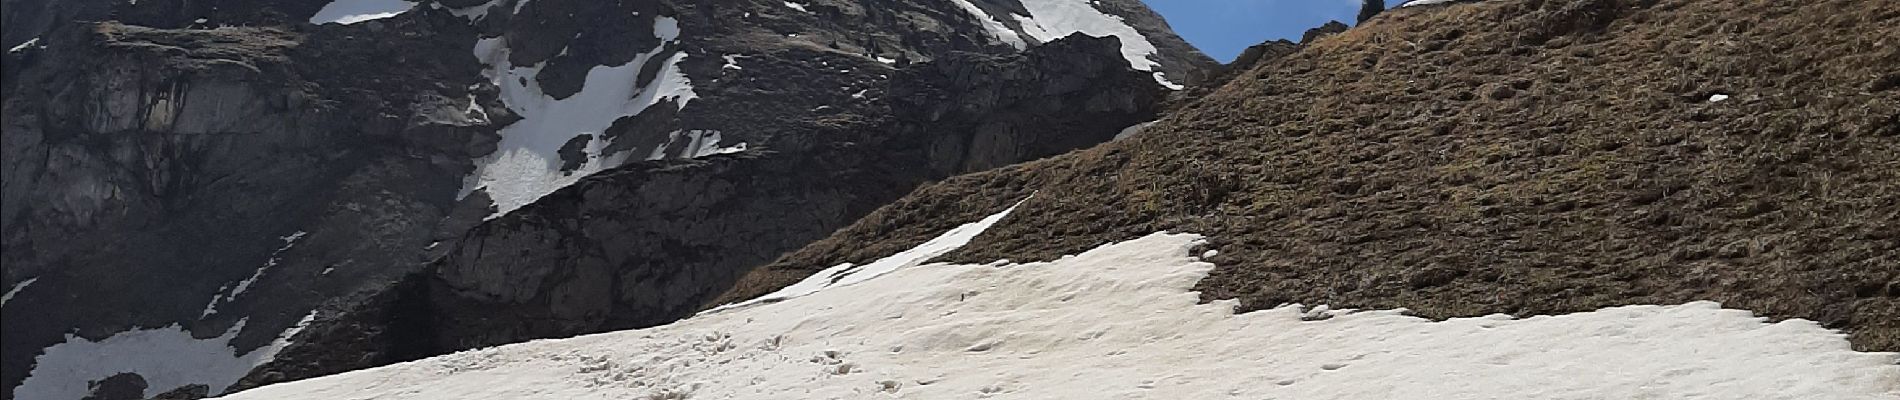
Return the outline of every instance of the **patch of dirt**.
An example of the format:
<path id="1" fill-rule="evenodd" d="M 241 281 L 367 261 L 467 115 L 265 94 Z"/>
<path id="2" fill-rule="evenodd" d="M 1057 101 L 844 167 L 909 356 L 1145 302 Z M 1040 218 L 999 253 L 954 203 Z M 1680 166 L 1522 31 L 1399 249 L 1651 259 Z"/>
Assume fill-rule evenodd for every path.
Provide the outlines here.
<path id="1" fill-rule="evenodd" d="M 864 262 L 913 246 L 955 225 L 975 220 L 1035 191 L 1035 198 L 945 262 L 1044 261 L 1160 230 L 1207 234 L 1219 267 L 1199 285 L 1205 300 L 1239 298 L 1245 311 L 1298 303 L 1374 309 L 1407 308 L 1424 317 L 1569 313 L 1625 304 L 1671 304 L 1706 299 L 1776 318 L 1804 318 L 1847 331 L 1859 351 L 1900 351 L 1900 112 L 1900 92 L 1891 83 L 1900 58 L 1900 1 L 1496 0 L 1391 10 L 1363 25 L 1268 62 L 1136 136 L 1063 156 L 953 179 L 924 188 L 829 238 L 753 273 L 727 299 L 768 292 L 836 262 Z"/>

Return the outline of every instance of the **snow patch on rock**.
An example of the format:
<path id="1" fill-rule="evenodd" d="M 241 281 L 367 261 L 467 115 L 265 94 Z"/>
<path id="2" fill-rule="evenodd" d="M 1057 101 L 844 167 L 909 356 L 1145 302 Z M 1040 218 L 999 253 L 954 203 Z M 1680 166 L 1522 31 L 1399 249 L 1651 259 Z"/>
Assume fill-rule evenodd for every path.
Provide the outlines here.
<path id="1" fill-rule="evenodd" d="M 292 338 L 312 321 L 317 314 L 313 311 L 297 323 L 284 331 L 268 345 L 240 354 L 230 343 L 243 329 L 248 320 L 241 320 L 220 336 L 206 339 L 194 338 L 189 331 L 177 325 L 154 329 L 135 329 L 115 334 L 97 342 L 69 334 L 63 342 L 47 348 L 35 359 L 35 367 L 14 393 L 14 398 L 25 400 L 78 400 L 90 394 L 90 383 L 123 373 L 138 374 L 149 385 L 143 396 L 152 396 L 189 385 L 205 385 L 213 395 L 222 393 L 257 366 L 267 362 L 290 343 Z"/>
<path id="2" fill-rule="evenodd" d="M 244 293 L 270 269 L 278 265 L 281 255 L 295 246 L 296 242 L 308 234 L 303 231 L 299 231 L 289 235 L 278 238 L 285 243 L 278 249 L 274 251 L 264 263 L 254 271 L 253 275 L 237 283 L 234 288 L 228 286 L 219 290 L 201 313 L 201 319 L 216 313 L 216 307 L 221 303 L 235 300 L 238 296 Z M 225 293 L 228 288 L 230 293 Z"/>
<path id="3" fill-rule="evenodd" d="M 676 131 L 670 132 L 668 143 L 657 147 L 648 155 L 647 160 L 657 160 L 671 158 L 695 158 L 720 154 L 727 154 L 743 152 L 747 149 L 747 144 L 743 142 L 738 143 L 732 146 L 721 146 L 721 132 L 714 130 L 692 130 L 688 131 Z M 679 154 L 670 156 L 667 151 L 677 145 L 682 149 Z"/>
<path id="4" fill-rule="evenodd" d="M 992 36 L 1004 43 L 1019 49 L 1025 49 L 1027 44 L 1018 33 L 1002 23 L 1002 22 L 968 0 L 950 0 L 957 6 L 972 15 L 984 28 Z"/>
<path id="5" fill-rule="evenodd" d="M 17 53 L 38 45 L 40 38 L 38 37 L 34 37 L 7 50 L 8 53 Z"/>
<path id="6" fill-rule="evenodd" d="M 1155 70 L 1161 65 L 1151 57 L 1158 53 L 1158 48 L 1136 29 L 1126 23 L 1121 17 L 1109 14 L 1096 9 L 1092 0 L 1021 0 L 1030 15 L 1014 15 L 1025 33 L 1042 42 L 1053 41 L 1078 32 L 1096 37 L 1115 36 L 1121 41 L 1123 55 L 1134 69 L 1141 71 L 1152 71 L 1157 82 L 1170 89 L 1181 90 L 1183 86 L 1169 81 L 1162 72 Z"/>
<path id="7" fill-rule="evenodd" d="M 2 295 L 0 295 L 0 307 L 2 307 L 19 293 L 34 283 L 40 278 L 34 277 L 17 283 Z"/>
<path id="8" fill-rule="evenodd" d="M 336 0 L 331 2 L 309 18 L 308 22 L 312 24 L 337 23 L 347 25 L 366 21 L 393 17 L 408 11 L 415 6 L 417 2 L 398 0 Z"/>
<path id="9" fill-rule="evenodd" d="M 1449 399 L 1708 398 L 1886 400 L 1900 394 L 1900 356 L 1854 352 L 1842 335 L 1805 320 L 1773 322 L 1709 302 L 1618 307 L 1560 316 L 1459 318 L 1440 322 L 1403 315 L 1401 311 L 1320 310 L 1330 318 L 1311 320 L 1299 305 L 1236 315 L 1234 300 L 1203 303 L 1192 287 L 1214 267 L 1189 255 L 1201 242 L 1195 235 L 1159 233 L 1046 263 L 920 266 L 766 305 L 700 316 L 661 327 L 489 348 L 243 392 L 232 399 L 467 399 L 686 398 L 737 399 L 894 397 L 917 399 L 1019 398 L 1292 399 Z"/>
<path id="10" fill-rule="evenodd" d="M 1403 3 L 1400 7 L 1422 6 L 1451 3 L 1461 1 L 1478 1 L 1476 0 L 1414 0 Z"/>
<path id="11" fill-rule="evenodd" d="M 1129 126 L 1118 132 L 1111 140 L 1120 140 L 1138 134 L 1148 128 L 1157 123 L 1159 121 L 1148 121 Z"/>
<path id="12" fill-rule="evenodd" d="M 479 21 L 486 17 L 489 11 L 494 7 L 499 5 L 503 0 L 490 0 L 486 3 L 460 8 L 449 8 L 438 2 L 429 3 L 431 8 L 445 10 L 454 15 L 468 20 L 471 22 Z"/>
<path id="13" fill-rule="evenodd" d="M 655 35 L 663 41 L 660 45 L 625 64 L 614 66 L 596 66 L 587 73 L 582 91 L 564 99 L 555 99 L 542 91 L 535 77 L 545 65 L 513 66 L 508 61 L 509 50 L 505 38 L 486 38 L 478 41 L 474 50 L 476 57 L 491 68 L 484 72 L 501 90 L 502 102 L 523 119 L 501 129 L 501 140 L 495 153 L 483 159 L 463 187 L 463 197 L 475 190 L 485 190 L 494 201 L 498 211 L 490 219 L 515 210 L 591 174 L 621 165 L 630 157 L 624 152 L 601 154 L 611 143 L 601 135 L 616 119 L 635 115 L 669 98 L 682 108 L 697 96 L 689 79 L 678 66 L 688 55 L 682 51 L 667 55 L 653 81 L 642 85 L 638 80 L 643 65 L 653 58 L 662 56 L 668 44 L 678 39 L 680 32 L 677 20 L 661 16 L 655 23 Z M 582 149 L 588 159 L 574 171 L 562 171 L 559 149 L 569 141 L 584 134 L 590 139 Z"/>

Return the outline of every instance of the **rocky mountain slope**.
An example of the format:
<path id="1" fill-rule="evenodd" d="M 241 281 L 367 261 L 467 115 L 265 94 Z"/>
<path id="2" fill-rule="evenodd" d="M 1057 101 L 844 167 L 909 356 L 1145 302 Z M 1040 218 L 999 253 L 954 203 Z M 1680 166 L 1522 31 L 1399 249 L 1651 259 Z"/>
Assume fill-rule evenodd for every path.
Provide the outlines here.
<path id="1" fill-rule="evenodd" d="M 859 0 L 673 2 L 669 1 L 142 1 L 136 2 L 5 0 L 4 203 L 0 216 L 6 294 L 0 399 L 189 397 L 496 343 L 657 324 L 687 315 L 748 269 L 818 239 L 928 180 L 1020 162 L 1106 141 L 1130 125 L 1156 118 L 1168 88 L 1199 83 L 1215 67 L 1136 1 L 1001 0 L 922 2 Z"/>
<path id="2" fill-rule="evenodd" d="M 441 246 L 446 252 L 395 290 L 340 317 L 331 330 L 378 333 L 372 337 L 309 335 L 257 376 L 259 382 L 373 366 L 333 359 L 338 348 L 360 349 L 342 354 L 387 354 L 399 359 L 526 340 L 652 326 L 685 317 L 726 289 L 743 273 L 822 237 L 904 194 L 925 180 L 1047 156 L 1111 139 L 1122 128 L 1154 118 L 1163 90 L 1145 74 L 1123 68 L 1107 68 L 1091 49 L 1113 51 L 1115 40 L 1075 37 L 1033 49 L 1021 56 L 956 55 L 899 71 L 891 80 L 887 113 L 843 116 L 804 123 L 809 132 L 779 137 L 757 152 L 633 166 L 604 172 L 507 215 L 482 224 L 460 239 Z"/>
<path id="3" fill-rule="evenodd" d="M 1900 351 L 1900 140 L 1899 3 L 1847 1 L 1501 0 L 1393 9 L 1350 31 L 1322 38 L 1293 53 L 1261 62 L 1212 94 L 1131 137 L 1046 160 L 953 178 L 923 188 L 840 232 L 749 275 L 718 304 L 768 293 L 836 264 L 866 262 L 909 248 L 952 226 L 1026 201 L 996 226 L 939 262 L 1043 261 L 1160 231 L 1206 234 L 1216 267 L 1197 285 L 1203 300 L 1237 299 L 1244 312 L 1295 303 L 1364 309 L 1404 308 L 1425 317 L 1556 314 L 1633 304 L 1675 304 L 1708 299 L 1778 319 L 1802 317 L 1842 331 L 1862 351 Z"/>

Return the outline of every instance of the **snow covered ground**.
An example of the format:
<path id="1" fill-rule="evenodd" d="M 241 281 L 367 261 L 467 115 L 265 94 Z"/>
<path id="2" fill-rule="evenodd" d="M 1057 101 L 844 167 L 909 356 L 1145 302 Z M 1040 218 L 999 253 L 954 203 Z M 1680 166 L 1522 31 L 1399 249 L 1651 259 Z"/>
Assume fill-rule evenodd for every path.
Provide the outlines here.
<path id="1" fill-rule="evenodd" d="M 91 383 L 123 373 L 137 373 L 148 385 L 144 396 L 153 396 L 178 388 L 191 385 L 206 385 L 212 395 L 221 393 L 257 366 L 269 361 L 316 316 L 313 311 L 267 346 L 240 354 L 229 344 L 244 328 L 246 322 L 240 321 L 221 336 L 207 339 L 194 338 L 190 332 L 176 325 L 153 329 L 136 329 L 119 333 L 99 341 L 68 335 L 66 341 L 48 348 L 35 359 L 35 365 L 29 376 L 14 392 L 14 398 L 20 400 L 78 400 L 91 394 Z"/>
<path id="2" fill-rule="evenodd" d="M 403 13 L 415 6 L 415 2 L 399 0 L 336 0 L 329 3 L 310 18 L 308 22 L 313 24 L 336 23 L 347 25 L 372 20 L 392 17 Z"/>
<path id="3" fill-rule="evenodd" d="M 230 399 L 831 399 L 835 398 L 1206 399 L 1893 399 L 1900 395 L 1900 356 L 1851 351 L 1843 336 L 1801 319 L 1774 323 L 1708 302 L 1669 306 L 1628 306 L 1576 314 L 1518 319 L 1500 316 L 1434 322 L 1391 311 L 1308 311 L 1296 306 L 1236 315 L 1231 302 L 1200 303 L 1191 288 L 1213 267 L 1191 256 L 1198 236 L 1160 233 L 1047 263 L 911 266 L 871 279 L 773 303 L 709 314 L 662 327 L 502 346 L 241 392 Z"/>
<path id="4" fill-rule="evenodd" d="M 961 248 L 1007 216 L 1028 199 L 1024 199 L 1007 209 L 979 220 L 956 227 L 915 247 L 861 266 L 850 263 L 844 263 L 823 270 L 801 281 L 769 294 L 747 301 L 718 307 L 701 314 L 713 313 L 758 304 L 775 302 L 811 294 L 830 288 L 860 283 L 901 269 L 915 267 L 942 255 Z"/>

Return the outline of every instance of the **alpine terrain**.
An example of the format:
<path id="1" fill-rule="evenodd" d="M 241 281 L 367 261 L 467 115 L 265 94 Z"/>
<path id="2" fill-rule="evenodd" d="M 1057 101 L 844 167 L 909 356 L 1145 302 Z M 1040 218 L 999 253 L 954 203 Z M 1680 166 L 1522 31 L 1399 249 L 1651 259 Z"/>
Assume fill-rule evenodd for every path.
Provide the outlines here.
<path id="1" fill-rule="evenodd" d="M 1357 25 L 1324 24 L 1296 41 L 1263 42 L 1224 65 L 1200 53 L 1140 0 L 2 0 L 0 133 L 0 400 L 159 399 L 676 399 L 893 398 L 1414 399 L 1539 398 L 1900 399 L 1900 0 L 1489 0 L 1367 1 Z"/>
<path id="2" fill-rule="evenodd" d="M 930 180 L 1003 166 L 1105 142 L 1131 125 L 1157 119 L 1174 89 L 1202 82 L 1220 66 L 1173 35 L 1162 20 L 1136 1 L 580 1 L 204 1 L 6 0 L 4 250 L 6 294 L 0 399 L 196 397 L 489 345 L 663 324 L 688 315 L 724 291 L 745 271 L 829 234 Z"/>

